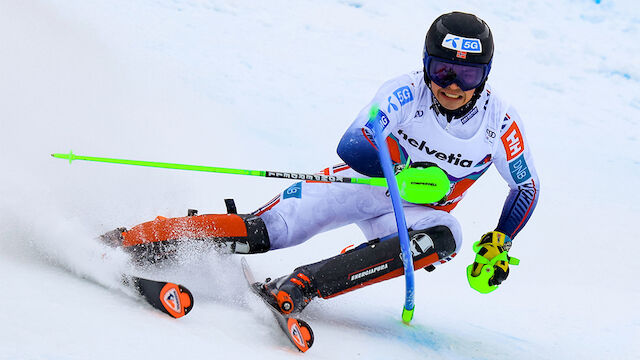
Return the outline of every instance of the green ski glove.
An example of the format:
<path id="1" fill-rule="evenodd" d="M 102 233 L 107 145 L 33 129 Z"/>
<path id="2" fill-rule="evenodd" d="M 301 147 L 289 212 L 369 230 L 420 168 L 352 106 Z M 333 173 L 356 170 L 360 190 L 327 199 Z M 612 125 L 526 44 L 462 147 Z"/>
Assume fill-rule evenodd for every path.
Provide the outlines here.
<path id="1" fill-rule="evenodd" d="M 467 277 L 471 287 L 481 293 L 485 294 L 494 291 L 507 277 L 509 273 L 509 265 L 519 265 L 519 260 L 508 255 L 508 251 L 511 245 L 510 239 L 503 233 L 496 231 L 492 231 L 483 235 L 480 241 L 474 243 L 473 248 L 476 253 L 475 262 L 467 267 Z"/>

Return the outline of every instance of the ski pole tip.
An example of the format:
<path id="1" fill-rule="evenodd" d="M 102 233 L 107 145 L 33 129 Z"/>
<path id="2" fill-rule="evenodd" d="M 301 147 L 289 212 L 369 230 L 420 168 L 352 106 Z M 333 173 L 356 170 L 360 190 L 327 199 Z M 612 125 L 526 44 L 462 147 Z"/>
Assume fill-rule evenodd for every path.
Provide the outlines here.
<path id="1" fill-rule="evenodd" d="M 405 324 L 409 324 L 413 318 L 415 307 L 411 309 L 410 310 L 403 306 L 402 319 Z"/>

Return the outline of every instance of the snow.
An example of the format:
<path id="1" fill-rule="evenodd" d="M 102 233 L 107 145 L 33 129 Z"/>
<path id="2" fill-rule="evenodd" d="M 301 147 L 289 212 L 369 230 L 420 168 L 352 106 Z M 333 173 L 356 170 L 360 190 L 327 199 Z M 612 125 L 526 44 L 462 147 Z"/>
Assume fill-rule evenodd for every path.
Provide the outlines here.
<path id="1" fill-rule="evenodd" d="M 640 359 L 640 296 L 637 227 L 640 199 L 634 188 L 640 181 L 640 42 L 640 6 L 637 2 L 572 0 L 524 2 L 453 1 L 437 3 L 409 0 L 398 3 L 358 0 L 248 2 L 227 0 L 45 1 L 0 1 L 0 164 L 0 286 L 4 293 L 0 315 L 0 359 L 225 358 L 284 359 L 300 356 L 279 333 L 268 312 L 246 289 L 237 258 L 189 251 L 175 267 L 131 269 L 123 253 L 101 247 L 94 237 L 118 226 L 131 226 L 158 216 L 184 216 L 188 207 L 207 213 L 225 212 L 223 198 L 235 198 L 240 212 L 251 212 L 289 185 L 288 181 L 78 162 L 71 166 L 48 155 L 73 150 L 76 154 L 254 169 L 313 172 L 339 161 L 334 149 L 342 133 L 384 80 L 420 67 L 423 36 L 434 17 L 452 10 L 472 11 L 491 24 L 497 46 L 490 80 L 496 90 L 515 104 L 525 122 L 542 184 L 541 200 L 528 226 L 519 234 L 511 253 L 522 260 L 499 290 L 487 296 L 476 293 L 466 284 L 465 267 L 473 261 L 472 242 L 495 225 L 508 188 L 493 169 L 481 179 L 454 213 L 464 226 L 465 248 L 455 260 L 432 273 L 416 272 L 416 313 L 411 327 L 400 322 L 405 282 L 399 278 L 332 299 L 313 302 L 304 312 L 316 335 L 316 344 L 304 357 L 312 359 L 412 359 Z M 351 226 L 322 234 L 298 247 L 247 257 L 258 277 L 283 275 L 299 265 L 332 256 L 347 245 L 364 240 L 356 227 Z M 195 309 L 183 319 L 173 320 L 128 295 L 118 284 L 117 275 L 124 270 L 182 283 L 194 291 Z"/>

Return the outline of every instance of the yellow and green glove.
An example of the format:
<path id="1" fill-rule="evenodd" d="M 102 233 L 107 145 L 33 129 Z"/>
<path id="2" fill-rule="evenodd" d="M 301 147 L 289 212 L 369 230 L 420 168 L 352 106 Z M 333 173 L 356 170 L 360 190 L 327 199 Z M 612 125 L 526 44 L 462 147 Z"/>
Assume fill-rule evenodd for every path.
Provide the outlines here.
<path id="1" fill-rule="evenodd" d="M 467 267 L 467 277 L 471 287 L 481 293 L 485 294 L 494 291 L 507 277 L 509 273 L 509 265 L 519 265 L 519 260 L 508 255 L 508 251 L 510 247 L 511 243 L 510 239 L 503 233 L 496 231 L 492 231 L 482 235 L 481 240 L 474 243 L 473 248 L 476 253 L 475 262 Z"/>

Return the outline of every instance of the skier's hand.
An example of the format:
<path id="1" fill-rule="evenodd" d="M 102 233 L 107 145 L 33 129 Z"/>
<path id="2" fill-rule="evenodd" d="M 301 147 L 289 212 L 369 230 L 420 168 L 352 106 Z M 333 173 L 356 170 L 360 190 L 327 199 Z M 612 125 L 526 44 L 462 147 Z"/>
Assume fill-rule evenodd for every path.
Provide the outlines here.
<path id="1" fill-rule="evenodd" d="M 444 171 L 434 164 L 426 162 L 416 162 L 400 169 L 401 171 L 396 173 L 396 179 L 401 197 L 406 201 L 413 203 L 424 204 L 435 203 L 445 198 L 450 190 L 450 180 Z"/>
<path id="2" fill-rule="evenodd" d="M 511 258 L 508 254 L 511 244 L 510 239 L 503 233 L 496 231 L 492 231 L 483 235 L 480 240 L 474 244 L 474 250 L 477 254 L 474 263 L 467 268 L 467 274 L 470 286 L 481 293 L 488 293 L 494 290 L 508 277 L 509 271 L 509 264 L 516 265 L 520 262 L 515 258 Z"/>

